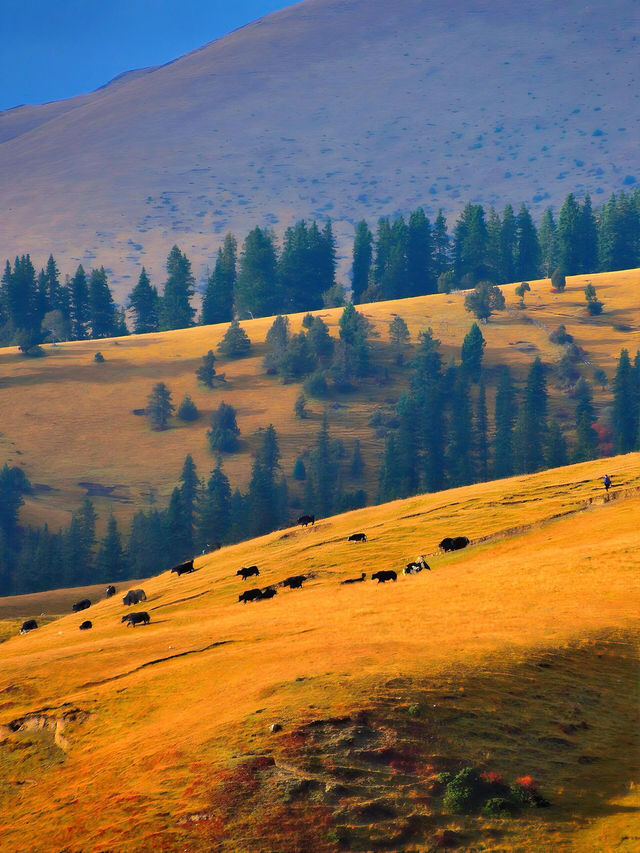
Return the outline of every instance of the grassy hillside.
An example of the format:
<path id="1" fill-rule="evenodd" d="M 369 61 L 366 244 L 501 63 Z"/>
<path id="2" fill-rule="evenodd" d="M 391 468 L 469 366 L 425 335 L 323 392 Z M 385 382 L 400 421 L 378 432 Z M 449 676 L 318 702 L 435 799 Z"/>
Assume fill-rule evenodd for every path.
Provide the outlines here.
<path id="1" fill-rule="evenodd" d="M 120 596 L 0 644 L 0 835 L 7 850 L 246 850 L 431 849 L 455 832 L 457 843 L 478 850 L 635 850 L 640 831 L 635 783 L 638 779 L 638 583 L 637 520 L 640 509 L 640 453 L 605 461 L 617 485 L 607 500 L 600 486 L 601 461 L 409 499 L 324 520 L 313 528 L 282 531 L 199 558 L 192 576 L 164 574 L 145 581 L 151 625 L 130 629 L 120 624 Z M 533 775 L 551 807 L 523 810 L 516 817 L 452 815 L 444 808 L 436 774 L 465 766 L 500 774 L 508 781 Z M 299 571 L 311 577 L 300 591 L 281 589 L 273 600 L 241 605 L 236 568 L 255 562 L 261 567 L 260 584 L 276 583 Z M 433 570 L 387 584 L 338 585 L 345 578 L 401 566 L 423 552 Z M 465 550 L 444 556 L 436 547 L 443 535 L 467 534 L 473 543 Z M 349 544 L 345 538 L 358 529 L 368 532 L 367 544 Z M 80 633 L 78 623 L 89 616 L 94 630 Z M 0 601 L 0 614 L 15 613 L 14 603 Z"/>
<path id="2" fill-rule="evenodd" d="M 4 196 L 0 219 L 0 260 L 30 252 L 39 269 L 52 251 L 63 271 L 72 274 L 77 266 L 106 266 L 121 301 L 132 288 L 144 263 L 155 284 L 164 280 L 164 261 L 174 242 L 186 251 L 200 280 L 228 229 L 242 239 L 254 226 L 273 226 L 280 232 L 300 218 L 332 218 L 344 257 L 341 271 L 345 281 L 354 223 L 424 206 L 432 219 L 440 208 L 453 217 L 469 199 L 502 208 L 526 202 L 537 216 L 550 204 L 557 209 L 568 192 L 610 195 L 638 182 L 636 81 L 631 61 L 637 12 L 634 0 L 617 0 L 612 16 L 609 3 L 543 0 L 527 5 L 487 1 L 418 0 L 307 0 L 259 20 L 166 65 L 126 75 L 95 92 L 55 104 L 21 107 L 0 113 L 0 176 Z M 464 68 L 455 60 L 464 44 Z"/>
<path id="3" fill-rule="evenodd" d="M 430 325 L 442 343 L 444 359 L 460 359 L 460 345 L 474 318 L 464 310 L 464 292 L 359 306 L 375 327 L 374 361 L 391 372 L 387 385 L 368 379 L 357 392 L 323 402 L 310 400 L 311 418 L 297 420 L 292 409 L 301 387 L 266 375 L 262 363 L 265 335 L 272 322 L 271 317 L 242 323 L 254 344 L 252 357 L 234 361 L 219 360 L 216 366 L 229 380 L 224 389 L 210 391 L 196 382 L 195 370 L 206 350 L 215 348 L 227 327 L 213 326 L 120 339 L 48 345 L 46 359 L 27 360 L 14 348 L 0 349 L 0 404 L 3 414 L 0 435 L 0 460 L 22 466 L 32 482 L 40 485 L 23 510 L 22 520 L 40 524 L 46 519 L 54 529 L 65 522 L 88 491 L 80 483 L 98 484 L 91 492 L 103 525 L 111 507 L 120 521 L 128 519 L 136 509 L 148 506 L 151 491 L 163 506 L 176 481 L 186 453 L 192 453 L 201 477 L 206 477 L 215 463 L 206 441 L 210 413 L 223 400 L 237 408 L 242 443 L 239 453 L 224 456 L 224 466 L 233 487 L 246 488 L 259 428 L 274 423 L 279 435 L 283 471 L 289 478 L 296 457 L 312 446 L 325 405 L 332 435 L 343 440 L 348 458 L 355 438 L 360 438 L 366 465 L 363 486 L 372 500 L 375 496 L 384 438 L 369 421 L 376 406 L 390 413 L 408 381 L 409 370 L 401 371 L 393 365 L 387 345 L 389 322 L 397 313 L 406 320 L 414 343 L 419 331 Z M 536 355 L 552 366 L 563 356 L 563 347 L 550 343 L 547 333 L 563 322 L 587 355 L 579 370 L 591 381 L 595 367 L 602 367 L 611 379 L 621 347 L 640 349 L 640 270 L 569 278 L 565 293 L 552 294 L 548 280 L 532 282 L 526 310 L 519 310 L 513 284 L 504 287 L 508 310 L 495 315 L 481 328 L 488 344 L 485 351 L 491 420 L 493 406 L 491 388 L 497 377 L 494 366 L 507 363 L 522 380 Z M 133 409 L 144 407 L 153 384 L 162 379 L 171 388 L 176 405 L 189 392 L 203 416 L 189 426 L 175 419 L 169 432 L 151 432 L 145 418 L 133 415 Z M 572 430 L 574 404 L 550 374 L 551 410 L 566 430 Z M 586 313 L 583 289 L 591 280 L 605 306 L 603 316 L 592 318 Z M 599 413 L 606 415 L 612 393 L 593 383 Z M 336 337 L 340 309 L 319 312 Z M 92 357 L 98 349 L 105 355 L 105 364 L 95 364 Z M 302 315 L 291 316 L 292 331 L 299 330 Z"/>

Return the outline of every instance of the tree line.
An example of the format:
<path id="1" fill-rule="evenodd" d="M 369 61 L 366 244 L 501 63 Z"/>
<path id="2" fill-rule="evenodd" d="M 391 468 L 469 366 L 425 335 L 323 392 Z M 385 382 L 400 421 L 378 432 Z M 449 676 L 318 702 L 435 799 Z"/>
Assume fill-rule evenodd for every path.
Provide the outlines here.
<path id="1" fill-rule="evenodd" d="M 481 281 L 497 284 L 550 276 L 556 271 L 566 275 L 633 268 L 640 265 L 640 188 L 629 194 L 619 193 L 594 210 L 589 195 L 581 201 L 569 193 L 556 216 L 548 207 L 537 226 L 524 203 L 516 213 L 509 203 L 500 215 L 492 206 L 487 213 L 481 204 L 467 203 L 450 232 L 441 210 L 432 223 L 421 208 L 394 219 L 380 218 L 374 233 L 364 219 L 355 228 L 351 276 L 352 303 L 401 298 L 476 286 Z M 134 333 L 143 333 L 225 322 L 234 319 L 282 314 L 342 305 L 347 301 L 344 288 L 336 280 L 337 254 L 332 225 L 302 220 L 285 230 L 280 247 L 272 230 L 257 227 L 247 234 L 239 253 L 236 236 L 227 234 L 204 286 L 200 316 L 191 303 L 197 287 L 188 257 L 175 245 L 168 254 L 162 293 L 152 284 L 144 267 L 126 303 Z M 38 356 L 41 342 L 117 336 L 129 333 L 124 308 L 116 306 L 103 266 L 87 274 L 81 264 L 63 283 L 53 255 L 38 275 L 28 254 L 6 263 L 0 286 L 0 344 L 17 344 L 26 353 Z"/>

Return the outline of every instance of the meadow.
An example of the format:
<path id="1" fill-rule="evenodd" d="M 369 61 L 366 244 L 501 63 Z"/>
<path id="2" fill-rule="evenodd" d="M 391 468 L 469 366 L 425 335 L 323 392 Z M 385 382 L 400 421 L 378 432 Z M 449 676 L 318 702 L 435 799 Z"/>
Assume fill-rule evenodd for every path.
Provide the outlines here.
<path id="1" fill-rule="evenodd" d="M 321 520 L 312 527 L 283 530 L 197 558 L 195 573 L 179 577 L 168 572 L 134 584 L 146 589 L 150 625 L 131 629 L 121 624 L 121 596 L 97 602 L 81 615 L 67 612 L 73 590 L 0 600 L 2 624 L 44 613 L 67 613 L 35 631 L 0 643 L 0 847 L 14 851 L 236 851 L 431 850 L 451 844 L 479 851 L 632 851 L 638 848 L 638 701 L 640 453 L 406 499 Z M 512 780 L 533 776 L 549 807 L 521 809 L 516 815 L 453 814 L 444 807 L 438 774 L 468 766 Z M 246 605 L 237 602 L 244 585 L 234 572 L 257 562 L 262 586 L 302 572 L 309 578 L 300 591 L 281 588 L 273 599 Z M 372 571 L 401 568 L 422 553 L 432 569 L 382 585 L 370 582 Z M 444 535 L 467 535 L 472 541 L 466 550 L 444 555 L 436 546 Z M 600 479 L 605 469 L 613 477 L 613 491 L 606 497 Z M 356 531 L 367 532 L 367 543 L 348 543 L 347 536 Z M 364 583 L 341 587 L 339 581 L 368 573 Z M 94 621 L 91 632 L 77 631 L 84 618 Z"/>
<path id="2" fill-rule="evenodd" d="M 405 318 L 414 344 L 420 331 L 430 326 L 441 343 L 444 360 L 459 360 L 462 341 L 474 319 L 464 308 L 464 293 L 460 292 L 358 306 L 374 326 L 373 357 L 379 376 L 366 380 L 356 392 L 309 402 L 310 417 L 300 421 L 294 415 L 294 403 L 301 390 L 300 383 L 283 384 L 277 376 L 267 376 L 262 363 L 265 337 L 273 318 L 251 320 L 241 323 L 254 344 L 251 356 L 237 360 L 217 359 L 216 368 L 228 381 L 212 391 L 197 383 L 195 371 L 207 349 L 215 350 L 227 326 L 211 326 L 115 339 L 46 345 L 46 358 L 26 360 L 15 348 L 0 349 L 0 460 L 22 467 L 36 488 L 20 514 L 23 523 L 48 524 L 54 529 L 65 525 L 86 494 L 90 495 L 99 514 L 100 531 L 112 509 L 119 522 L 127 522 L 136 509 L 149 508 L 154 500 L 165 507 L 187 453 L 194 457 L 200 477 L 207 477 L 216 462 L 205 439 L 211 413 L 223 400 L 236 408 L 241 441 L 239 453 L 224 455 L 224 467 L 233 487 L 246 488 L 259 436 L 256 431 L 272 422 L 278 431 L 282 470 L 289 478 L 296 458 L 312 446 L 325 410 L 332 436 L 343 441 L 347 455 L 358 437 L 366 466 L 361 484 L 372 501 L 376 496 L 384 438 L 369 421 L 377 408 L 390 414 L 407 382 L 409 371 L 395 367 L 388 344 L 388 325 L 395 315 Z M 508 310 L 493 315 L 481 330 L 487 342 L 484 360 L 491 420 L 497 365 L 510 364 L 517 379 L 523 380 L 536 355 L 553 368 L 565 351 L 548 340 L 549 333 L 563 322 L 585 354 L 579 370 L 592 384 L 598 414 L 606 423 L 612 392 L 593 381 L 594 370 L 602 367 L 611 381 L 621 348 L 626 347 L 633 354 L 640 346 L 640 270 L 570 277 L 564 293 L 553 293 L 548 279 L 532 282 L 522 311 L 512 285 L 503 286 Z M 134 415 L 132 410 L 143 408 L 155 382 L 164 381 L 171 390 L 176 406 L 188 392 L 202 414 L 197 421 L 187 424 L 175 418 L 166 432 L 152 432 L 145 418 Z M 572 402 L 552 371 L 549 377 L 550 411 L 570 434 L 574 419 Z M 605 307 L 602 316 L 590 317 L 585 308 L 584 286 L 591 281 Z M 319 312 L 336 338 L 341 308 Z M 290 316 L 291 331 L 300 330 L 302 314 Z M 101 365 L 92 360 L 98 349 L 106 359 Z M 388 381 L 381 379 L 385 366 L 389 372 Z M 288 479 L 295 499 L 295 483 Z"/>

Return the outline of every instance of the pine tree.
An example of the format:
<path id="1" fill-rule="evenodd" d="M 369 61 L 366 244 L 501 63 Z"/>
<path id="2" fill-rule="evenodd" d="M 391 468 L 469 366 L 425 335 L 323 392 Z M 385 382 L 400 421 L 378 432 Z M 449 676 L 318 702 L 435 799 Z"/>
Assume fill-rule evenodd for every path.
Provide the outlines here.
<path id="1" fill-rule="evenodd" d="M 226 404 L 223 400 L 211 416 L 211 428 L 207 433 L 207 435 L 210 447 L 213 452 L 234 452 L 238 446 L 238 436 L 240 432 L 236 420 L 236 411 L 233 406 Z"/>
<path id="2" fill-rule="evenodd" d="M 462 212 L 456 224 L 454 231 L 453 249 L 454 257 L 454 270 L 457 280 L 465 283 L 467 287 L 473 286 L 489 274 L 486 255 L 487 249 L 487 235 L 484 211 L 481 205 L 468 203 Z"/>
<path id="3" fill-rule="evenodd" d="M 144 266 L 140 274 L 137 285 L 129 295 L 129 302 L 134 315 L 134 332 L 138 334 L 154 332 L 159 330 L 159 299 L 157 289 L 151 285 Z"/>
<path id="4" fill-rule="evenodd" d="M 603 303 L 597 298 L 596 289 L 592 284 L 588 284 L 585 288 L 584 293 L 588 311 L 590 315 L 598 315 L 602 313 Z"/>
<path id="5" fill-rule="evenodd" d="M 201 484 L 197 474 L 197 468 L 190 453 L 185 458 L 180 476 L 180 491 L 186 526 L 187 537 L 189 541 L 191 552 L 194 548 L 194 533 L 196 509 Z"/>
<path id="6" fill-rule="evenodd" d="M 450 239 L 448 233 L 446 220 L 440 208 L 434 223 L 432 233 L 433 257 L 433 277 L 437 282 L 439 277 L 449 269 L 450 261 L 449 255 L 450 247 Z"/>
<path id="7" fill-rule="evenodd" d="M 552 271 L 557 268 L 558 262 L 558 252 L 556 226 L 551 208 L 547 208 L 543 213 L 538 231 L 538 238 L 540 250 L 540 263 L 539 270 L 541 274 L 546 277 L 551 277 Z"/>
<path id="8" fill-rule="evenodd" d="M 450 439 L 448 451 L 448 467 L 451 484 L 455 486 L 467 485 L 473 481 L 473 459 L 472 455 L 473 441 L 472 417 L 470 404 L 468 380 L 466 373 L 462 370 L 457 369 L 452 390 L 450 420 Z"/>
<path id="9" fill-rule="evenodd" d="M 512 206 L 507 203 L 503 213 L 501 231 L 501 270 L 502 282 L 509 283 L 515 280 L 516 276 L 517 232 L 517 221 Z"/>
<path id="10" fill-rule="evenodd" d="M 544 367 L 540 359 L 536 358 L 531 367 L 527 379 L 523 403 L 519 412 L 514 439 L 514 446 L 517 470 L 522 473 L 531 473 L 541 469 L 544 463 L 544 446 L 546 438 L 547 420 L 547 393 Z"/>
<path id="11" fill-rule="evenodd" d="M 219 456 L 217 463 L 210 476 L 206 488 L 202 494 L 198 509 L 197 535 L 198 549 L 208 551 L 214 542 L 226 542 L 235 539 L 232 534 L 232 500 L 229 482 L 222 469 L 222 463 Z M 236 520 L 240 530 L 244 520 L 244 509 L 240 493 L 236 490 L 240 506 L 239 513 L 236 504 L 236 512 L 238 516 Z"/>
<path id="12" fill-rule="evenodd" d="M 82 585 L 93 582 L 94 562 L 95 564 L 93 549 L 96 541 L 95 536 L 95 525 L 97 517 L 92 502 L 86 497 L 80 508 L 73 513 L 71 522 L 64 535 L 63 540 L 64 563 L 65 569 L 61 580 L 65 586 Z"/>
<path id="13" fill-rule="evenodd" d="M 390 432 L 387 437 L 386 441 L 384 458 L 379 472 L 378 501 L 381 503 L 392 501 L 398 497 L 400 493 L 400 487 L 397 467 L 396 463 L 397 455 L 394 432 Z"/>
<path id="14" fill-rule="evenodd" d="M 118 529 L 115 517 L 111 514 L 108 520 L 106 536 L 101 541 L 97 556 L 96 567 L 99 578 L 94 579 L 104 582 L 120 581 L 126 578 L 126 561 L 120 533 Z"/>
<path id="15" fill-rule="evenodd" d="M 361 220 L 356 226 L 353 248 L 352 279 L 352 301 L 355 305 L 361 301 L 361 296 L 368 287 L 373 255 L 373 236 L 365 220 Z"/>
<path id="16" fill-rule="evenodd" d="M 308 414 L 306 408 L 306 398 L 304 394 L 300 393 L 296 399 L 294 406 L 294 410 L 295 414 L 298 419 L 303 419 L 307 418 Z"/>
<path id="17" fill-rule="evenodd" d="M 598 452 L 598 435 L 593 426 L 596 419 L 591 390 L 588 383 L 584 378 L 580 378 L 575 387 L 575 394 L 577 402 L 575 415 L 576 419 L 576 446 L 573 456 L 573 461 L 579 462 L 597 458 Z"/>
<path id="18" fill-rule="evenodd" d="M 489 451 L 488 428 L 488 418 L 486 402 L 486 395 L 484 382 L 480 380 L 473 424 L 473 432 L 474 464 L 477 480 L 484 482 L 489 479 Z"/>
<path id="19" fill-rule="evenodd" d="M 290 339 L 289 324 L 289 317 L 278 314 L 267 333 L 265 341 L 268 351 L 263 360 L 263 366 L 269 370 L 278 370 L 283 360 Z"/>
<path id="20" fill-rule="evenodd" d="M 300 481 L 305 480 L 306 476 L 306 469 L 303 461 L 301 457 L 297 457 L 292 472 L 292 477 L 296 480 Z"/>
<path id="21" fill-rule="evenodd" d="M 421 207 L 410 214 L 408 226 L 406 250 L 406 272 L 407 276 L 406 295 L 412 296 L 435 293 L 437 289 L 437 279 L 434 275 L 433 264 L 433 253 L 431 224 Z"/>
<path id="22" fill-rule="evenodd" d="M 514 472 L 513 443 L 513 431 L 517 415 L 517 404 L 509 367 L 503 365 L 498 384 L 495 405 L 495 430 L 493 476 L 499 478 L 511 476 Z"/>
<path id="23" fill-rule="evenodd" d="M 580 272 L 585 273 L 592 273 L 598 271 L 598 237 L 596 221 L 592 208 L 590 196 L 587 194 L 584 199 L 580 214 L 580 231 L 579 238 Z"/>
<path id="24" fill-rule="evenodd" d="M 205 325 L 229 322 L 233 319 L 233 309 L 234 291 L 237 275 L 237 242 L 234 236 L 229 233 L 225 237 L 224 244 L 218 251 L 214 270 L 208 279 L 202 305 L 201 324 Z"/>
<path id="25" fill-rule="evenodd" d="M 581 272 L 581 241 L 582 215 L 580 206 L 571 192 L 564 201 L 559 213 L 557 227 L 559 265 L 567 275 L 573 275 Z"/>
<path id="26" fill-rule="evenodd" d="M 171 401 L 171 392 L 167 387 L 164 382 L 159 382 L 153 388 L 151 393 L 147 398 L 147 416 L 152 429 L 157 431 L 161 431 L 168 428 L 168 420 L 175 408 Z"/>
<path id="27" fill-rule="evenodd" d="M 240 325 L 238 320 L 234 318 L 231 322 L 224 336 L 217 347 L 218 351 L 228 358 L 238 358 L 243 357 L 249 354 L 251 349 L 251 342 L 247 334 Z"/>
<path id="28" fill-rule="evenodd" d="M 90 318 L 89 297 L 89 292 L 85 272 L 81 264 L 79 265 L 73 278 L 70 285 L 71 295 L 71 304 L 70 308 L 72 328 L 72 335 L 74 339 L 79 340 L 86 338 L 87 326 Z"/>
<path id="29" fill-rule="evenodd" d="M 104 267 L 92 270 L 89 283 L 89 319 L 93 338 L 112 337 L 115 333 L 116 320 L 115 307 L 112 294 L 108 284 L 106 273 Z"/>
<path id="30" fill-rule="evenodd" d="M 234 302 L 237 313 L 242 317 L 260 317 L 275 314 L 282 309 L 282 295 L 277 272 L 277 259 L 274 238 L 270 231 L 257 227 L 247 235 L 240 260 L 239 270 L 234 292 Z"/>
<path id="31" fill-rule="evenodd" d="M 176 486 L 172 493 L 169 505 L 164 520 L 166 532 L 167 554 L 170 564 L 177 564 L 191 557 L 193 553 L 193 546 L 192 535 L 189 525 L 180 489 Z"/>
<path id="32" fill-rule="evenodd" d="M 406 323 L 403 318 L 399 316 L 395 316 L 393 320 L 389 323 L 389 336 L 393 357 L 396 364 L 401 367 L 404 362 L 404 354 L 410 340 L 410 334 Z"/>
<path id="33" fill-rule="evenodd" d="M 419 411 L 416 401 L 412 395 L 402 394 L 396 408 L 399 423 L 395 439 L 395 448 L 396 456 L 394 461 L 395 471 L 392 479 L 394 484 L 394 497 L 405 497 L 419 492 L 420 478 L 420 454 Z"/>
<path id="34" fill-rule="evenodd" d="M 359 439 L 355 439 L 351 459 L 349 466 L 349 475 L 351 479 L 361 479 L 365 465 L 363 457 L 361 452 Z"/>
<path id="35" fill-rule="evenodd" d="M 631 363 L 627 349 L 621 349 L 616 374 L 613 381 L 614 405 L 612 422 L 616 453 L 628 453 L 635 448 L 638 436 L 639 420 L 637 377 Z"/>
<path id="36" fill-rule="evenodd" d="M 326 366 L 331 360 L 334 350 L 334 341 L 330 334 L 327 326 L 324 322 L 321 317 L 314 317 L 308 329 L 307 334 L 310 348 L 315 358 L 321 365 Z"/>
<path id="37" fill-rule="evenodd" d="M 177 409 L 176 416 L 181 420 L 185 422 L 192 422 L 198 419 L 200 415 L 200 413 L 196 405 L 191 398 L 189 394 L 186 394 Z"/>
<path id="38" fill-rule="evenodd" d="M 539 267 L 540 259 L 540 249 L 536 229 L 528 209 L 522 204 L 516 219 L 516 231 L 515 280 L 520 279 L 535 278 Z"/>
<path id="39" fill-rule="evenodd" d="M 466 310 L 472 313 L 479 319 L 487 322 L 492 313 L 497 310 L 503 310 L 505 306 L 505 299 L 503 293 L 497 285 L 492 285 L 490 282 L 484 281 L 477 284 L 473 291 L 469 292 L 465 297 L 464 305 Z"/>
<path id="40" fill-rule="evenodd" d="M 182 253 L 178 246 L 174 245 L 169 253 L 166 263 L 167 279 L 164 286 L 164 292 L 161 300 L 160 323 L 163 330 L 186 328 L 192 325 L 195 309 L 191 307 L 190 300 L 195 291 L 195 281 L 191 269 L 191 264 L 186 255 Z"/>
<path id="41" fill-rule="evenodd" d="M 332 449 L 330 438 L 327 418 L 325 413 L 311 455 L 311 466 L 313 487 L 315 491 L 315 502 L 316 514 L 325 517 L 331 514 L 335 505 L 338 489 L 338 464 Z"/>
<path id="42" fill-rule="evenodd" d="M 208 388 L 212 388 L 216 371 L 214 366 L 215 358 L 213 351 L 209 350 L 206 355 L 202 357 L 202 362 L 196 370 L 196 378 Z"/>
<path id="43" fill-rule="evenodd" d="M 46 266 L 45 275 L 47 294 L 48 310 L 52 310 L 59 309 L 60 285 L 59 271 L 55 260 L 52 254 L 50 254 Z"/>
<path id="44" fill-rule="evenodd" d="M 461 350 L 461 355 L 462 369 L 475 384 L 480 380 L 482 367 L 483 352 L 486 342 L 478 325 L 474 322 L 464 339 Z"/>
<path id="45" fill-rule="evenodd" d="M 421 459 L 424 486 L 426 491 L 438 491 L 444 487 L 445 477 L 445 430 L 442 358 L 439 350 L 440 342 L 434 339 L 432 329 L 419 333 L 411 385 L 411 393 L 416 405 L 420 444 L 423 450 Z"/>
<path id="46" fill-rule="evenodd" d="M 545 466 L 548 468 L 562 467 L 568 464 L 567 450 L 566 441 L 559 425 L 556 420 L 551 420 L 549 423 L 545 448 Z"/>

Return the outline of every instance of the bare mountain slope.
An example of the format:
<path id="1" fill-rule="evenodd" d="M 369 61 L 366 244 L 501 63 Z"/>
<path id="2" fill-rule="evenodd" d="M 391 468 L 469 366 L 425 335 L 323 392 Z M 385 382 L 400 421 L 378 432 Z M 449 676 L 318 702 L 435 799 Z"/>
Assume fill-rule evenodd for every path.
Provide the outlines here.
<path id="1" fill-rule="evenodd" d="M 158 279 L 169 247 L 178 241 L 200 273 L 212 257 L 223 233 L 230 228 L 240 236 L 256 224 L 284 227 L 298 218 L 331 216 L 343 241 L 352 234 L 353 221 L 425 206 L 432 215 L 440 206 L 453 215 L 467 199 L 497 204 L 526 202 L 538 211 L 573 190 L 604 194 L 630 187 L 640 176 L 637 166 L 638 96 L 635 34 L 639 17 L 635 0 L 523 4 L 494 0 L 428 0 L 308 0 L 258 21 L 162 67 L 124 75 L 95 92 L 65 102 L 13 109 L 0 115 L 0 174 L 3 202 L 0 223 L 0 258 L 29 250 L 39 264 L 52 250 L 66 270 L 79 261 L 110 266 L 123 294 L 144 263 Z"/>

